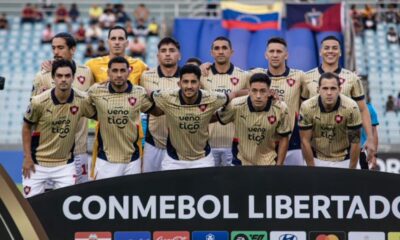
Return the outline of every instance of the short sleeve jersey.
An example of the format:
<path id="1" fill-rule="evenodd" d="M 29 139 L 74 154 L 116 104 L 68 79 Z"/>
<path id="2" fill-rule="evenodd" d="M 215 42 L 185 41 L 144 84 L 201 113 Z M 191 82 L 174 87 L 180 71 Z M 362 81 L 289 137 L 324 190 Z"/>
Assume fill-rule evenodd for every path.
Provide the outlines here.
<path id="1" fill-rule="evenodd" d="M 217 117 L 222 124 L 233 122 L 235 127 L 235 132 L 232 147 L 232 152 L 234 156 L 233 164 L 238 165 L 275 165 L 277 154 L 275 150 L 277 141 L 283 136 L 288 136 L 291 132 L 291 125 L 289 121 L 289 116 L 288 109 L 285 103 L 280 101 L 276 101 L 271 98 L 269 99 L 265 108 L 263 111 L 256 111 L 253 106 L 249 96 L 242 97 L 233 99 L 231 103 L 225 108 L 221 110 L 217 113 Z"/>
<path id="2" fill-rule="evenodd" d="M 97 118 L 100 126 L 97 137 L 98 143 L 98 157 L 113 163 L 128 163 L 139 158 L 139 153 L 137 143 L 139 132 L 139 123 L 137 119 L 140 119 L 140 112 L 146 112 L 150 110 L 153 104 L 147 96 L 146 91 L 143 87 L 132 85 L 128 80 L 128 87 L 125 92 L 119 93 L 114 90 L 109 82 L 93 85 L 89 90 L 89 100 L 95 105 L 97 112 Z"/>
<path id="3" fill-rule="evenodd" d="M 320 96 L 318 95 L 302 103 L 299 118 L 299 124 L 300 130 L 312 130 L 312 141 L 311 143 L 313 151 L 315 157 L 321 160 L 334 161 L 341 161 L 349 158 L 349 150 L 350 144 L 348 140 L 347 129 L 358 129 L 362 127 L 361 114 L 357 104 L 355 101 L 341 94 L 339 97 L 337 102 L 332 111 L 327 112 L 324 107 Z"/>
<path id="4" fill-rule="evenodd" d="M 209 137 L 208 126 L 212 116 L 216 110 L 223 106 L 227 103 L 228 99 L 226 94 L 205 91 L 203 90 L 199 90 L 198 96 L 194 104 L 187 105 L 182 96 L 181 90 L 172 90 L 170 91 L 159 91 L 153 93 L 153 98 L 157 107 L 158 107 L 165 112 L 168 130 L 167 147 L 167 153 L 171 158 L 179 160 L 197 160 L 207 156 L 210 154 L 210 147 L 208 143 Z"/>
<path id="5" fill-rule="evenodd" d="M 95 114 L 95 108 L 90 104 L 86 93 L 76 90 L 72 90 L 71 94 L 66 103 L 60 103 L 55 94 L 55 89 L 53 88 L 33 97 L 23 119 L 28 123 L 33 125 L 35 130 L 32 135 L 31 150 L 32 148 L 32 158 L 34 162 L 42 166 L 51 167 L 64 165 L 69 162 L 73 161 L 73 152 L 75 144 L 75 136 L 79 126 L 79 120 L 83 117 L 92 118 Z"/>
<path id="6" fill-rule="evenodd" d="M 166 77 L 161 70 L 159 66 L 143 73 L 141 78 L 140 85 L 146 89 L 150 91 L 165 90 L 171 90 L 179 88 L 178 84 L 179 80 L 179 67 L 175 74 L 171 77 Z M 159 148 L 164 149 L 166 148 L 167 139 L 168 133 L 165 115 L 159 116 L 148 115 L 148 126 L 146 136 L 146 143 L 148 143 Z"/>
<path id="7" fill-rule="evenodd" d="M 214 63 L 210 69 L 209 75 L 201 78 L 201 82 L 205 90 L 229 94 L 234 91 L 238 91 L 243 89 L 248 88 L 249 72 L 243 70 L 231 64 L 230 67 L 226 73 L 219 73 L 216 68 Z M 234 127 L 232 123 L 227 124 L 223 125 L 217 122 L 209 125 L 210 137 L 210 146 L 213 148 L 229 148 L 233 139 Z"/>

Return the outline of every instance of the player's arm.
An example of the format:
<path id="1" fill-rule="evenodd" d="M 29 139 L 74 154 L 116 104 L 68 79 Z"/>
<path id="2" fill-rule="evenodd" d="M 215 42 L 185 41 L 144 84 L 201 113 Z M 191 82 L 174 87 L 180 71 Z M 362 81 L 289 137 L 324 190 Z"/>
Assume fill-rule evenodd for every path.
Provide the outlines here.
<path id="1" fill-rule="evenodd" d="M 291 132 L 291 125 L 289 121 L 289 115 L 288 111 L 287 106 L 286 104 L 282 102 L 281 105 L 282 112 L 281 113 L 281 119 L 278 124 L 277 128 L 277 132 L 280 136 L 281 137 L 279 141 L 277 156 L 277 165 L 281 166 L 282 165 L 284 164 L 284 160 L 285 160 L 288 149 L 289 143 L 289 136 Z"/>
<path id="2" fill-rule="evenodd" d="M 354 169 L 357 167 L 360 151 L 360 139 L 361 133 L 360 128 L 355 128 L 353 129 L 348 129 L 347 133 L 349 144 L 350 142 L 350 164 L 349 168 Z"/>
<path id="3" fill-rule="evenodd" d="M 160 95 L 159 91 L 155 92 L 148 89 L 146 89 L 146 94 L 145 101 L 149 103 L 147 104 L 151 104 L 150 108 L 143 111 L 144 112 L 148 114 L 150 114 L 154 116 L 159 116 L 164 115 L 164 111 L 157 105 L 156 104 L 155 98 L 159 97 Z"/>
<path id="4" fill-rule="evenodd" d="M 204 62 L 206 63 L 202 63 L 200 66 L 200 68 L 202 75 L 203 76 L 208 76 L 210 68 L 211 68 L 212 64 L 209 62 Z"/>
<path id="5" fill-rule="evenodd" d="M 289 136 L 282 136 L 280 140 L 279 139 L 279 143 L 277 155 L 277 165 L 282 166 L 284 164 L 284 160 L 285 160 L 288 149 L 289 143 Z"/>
<path id="6" fill-rule="evenodd" d="M 367 136 L 367 141 L 365 145 L 368 155 L 367 160 L 370 164 L 372 168 L 376 168 L 376 156 L 375 158 L 376 152 L 376 145 L 374 144 L 374 140 L 370 115 L 368 108 L 364 99 L 359 101 L 357 101 L 358 106 L 361 112 L 362 124 L 366 132 Z"/>
<path id="7" fill-rule="evenodd" d="M 41 67 L 42 71 L 49 72 L 52 70 L 52 65 L 53 61 L 49 60 L 44 61 L 41 65 Z"/>
<path id="8" fill-rule="evenodd" d="M 22 129 L 22 138 L 23 144 L 24 158 L 23 162 L 22 171 L 24 178 L 30 178 L 30 173 L 31 171 L 35 172 L 34 161 L 33 163 L 31 152 L 32 131 L 32 126 L 29 122 L 24 121 Z"/>
<path id="9" fill-rule="evenodd" d="M 307 166 L 315 166 L 312 149 L 311 145 L 312 133 L 312 129 L 300 129 L 301 147 L 303 156 L 307 164 Z"/>
<path id="10" fill-rule="evenodd" d="M 235 118 L 236 108 L 231 102 L 226 106 L 220 109 L 214 113 L 210 121 L 210 123 L 217 122 L 217 121 L 221 123 L 223 125 L 225 125 L 229 123 L 234 121 Z"/>

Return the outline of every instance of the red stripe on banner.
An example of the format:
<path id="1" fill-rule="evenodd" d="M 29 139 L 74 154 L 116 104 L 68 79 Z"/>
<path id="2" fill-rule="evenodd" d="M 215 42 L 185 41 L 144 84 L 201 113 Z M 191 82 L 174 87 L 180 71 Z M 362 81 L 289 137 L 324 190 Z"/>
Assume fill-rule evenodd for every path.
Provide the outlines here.
<path id="1" fill-rule="evenodd" d="M 40 132 L 33 132 L 32 135 L 34 137 L 40 136 Z"/>
<path id="2" fill-rule="evenodd" d="M 252 23 L 245 22 L 233 20 L 223 20 L 222 23 L 223 27 L 230 29 L 235 28 L 240 28 L 249 30 L 254 31 L 266 29 L 279 29 L 279 22 L 276 21 L 272 22 Z"/>

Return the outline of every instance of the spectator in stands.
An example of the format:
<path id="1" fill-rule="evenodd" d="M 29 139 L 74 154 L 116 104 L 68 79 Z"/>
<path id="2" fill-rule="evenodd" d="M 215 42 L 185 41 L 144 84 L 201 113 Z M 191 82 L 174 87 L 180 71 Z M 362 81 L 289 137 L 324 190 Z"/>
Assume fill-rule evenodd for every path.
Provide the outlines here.
<path id="1" fill-rule="evenodd" d="M 374 17 L 375 15 L 375 10 L 373 8 L 372 9 L 370 5 L 366 4 L 364 9 L 363 13 L 362 13 L 365 18 L 370 17 Z"/>
<path id="2" fill-rule="evenodd" d="M 100 39 L 102 40 L 99 40 L 98 45 L 96 52 L 96 57 L 100 57 L 108 55 L 108 51 L 105 45 L 105 44 L 104 40 Z"/>
<path id="3" fill-rule="evenodd" d="M 52 25 L 49 23 L 47 23 L 45 28 L 42 33 L 42 37 L 41 42 L 44 43 L 51 43 L 52 38 L 54 37 L 54 33 L 52 29 Z"/>
<path id="4" fill-rule="evenodd" d="M 125 28 L 128 36 L 134 36 L 134 31 L 131 21 L 127 21 L 125 24 Z"/>
<path id="5" fill-rule="evenodd" d="M 395 103 L 392 95 L 390 95 L 389 94 L 388 99 L 386 103 L 386 112 L 393 111 L 395 111 Z"/>
<path id="6" fill-rule="evenodd" d="M 395 24 L 400 23 L 400 17 L 399 10 L 397 9 L 395 4 L 389 4 L 388 7 L 387 11 L 385 12 L 384 17 L 386 23 L 393 23 Z"/>
<path id="7" fill-rule="evenodd" d="M 84 53 L 84 57 L 87 58 L 91 58 L 95 57 L 95 53 L 93 47 L 91 43 L 88 43 L 86 46 L 85 52 Z"/>
<path id="8" fill-rule="evenodd" d="M 107 3 L 105 8 L 103 12 L 105 12 L 109 11 L 113 13 L 115 13 L 116 12 L 114 7 L 111 3 Z"/>
<path id="9" fill-rule="evenodd" d="M 400 111 L 400 93 L 399 91 L 398 96 L 396 102 L 396 106 L 395 107 L 396 111 Z"/>
<path id="10" fill-rule="evenodd" d="M 80 12 L 76 3 L 73 3 L 70 8 L 69 12 L 69 16 L 72 22 L 76 22 L 80 15 Z"/>
<path id="11" fill-rule="evenodd" d="M 86 32 L 85 27 L 83 22 L 81 22 L 78 29 L 77 30 L 74 35 L 75 39 L 76 39 L 77 43 L 84 43 L 86 39 Z"/>
<path id="12" fill-rule="evenodd" d="M 69 21 L 68 12 L 67 8 L 63 5 L 65 4 L 60 3 L 58 6 L 58 7 L 55 12 L 55 23 L 67 23 Z"/>
<path id="13" fill-rule="evenodd" d="M 146 38 L 148 34 L 148 30 L 146 26 L 144 21 L 143 20 L 139 20 L 137 23 L 136 27 L 134 29 L 134 36 Z"/>
<path id="14" fill-rule="evenodd" d="M 139 39 L 136 35 L 133 40 L 134 41 L 129 42 L 129 46 L 128 47 L 130 51 L 130 56 L 134 57 L 138 57 L 143 59 L 144 57 L 145 51 L 146 53 L 146 48 L 145 44 L 141 41 Z"/>
<path id="15" fill-rule="evenodd" d="M 95 4 L 93 4 L 89 9 L 89 13 L 90 23 L 97 23 L 99 19 L 99 18 L 103 13 L 103 8 L 102 8 L 99 6 Z"/>
<path id="16" fill-rule="evenodd" d="M 185 64 L 190 64 L 195 65 L 199 67 L 201 67 L 199 66 L 203 63 L 202 62 L 199 58 L 193 57 L 191 58 L 189 58 L 186 62 Z"/>
<path id="17" fill-rule="evenodd" d="M 35 20 L 35 22 L 42 22 L 44 19 L 44 15 L 38 4 L 34 4 L 36 5 L 33 5 Z"/>
<path id="18" fill-rule="evenodd" d="M 376 22 L 375 15 L 365 15 L 363 19 L 363 25 L 364 29 L 376 30 Z"/>
<path id="19" fill-rule="evenodd" d="M 102 32 L 100 28 L 97 23 L 92 22 L 86 32 L 86 38 L 88 42 L 92 42 L 96 41 L 100 39 L 102 35 Z"/>
<path id="20" fill-rule="evenodd" d="M 127 13 L 126 13 L 124 9 L 124 5 L 122 4 L 116 4 L 116 13 L 115 11 L 116 19 L 118 20 L 115 20 L 119 23 L 125 24 L 127 22 L 131 20 Z"/>
<path id="21" fill-rule="evenodd" d="M 0 17 L 0 29 L 9 29 L 7 17 L 6 13 L 2 13 Z"/>
<path id="22" fill-rule="evenodd" d="M 27 3 L 25 7 L 22 9 L 21 16 L 21 23 L 34 23 L 36 19 L 35 18 L 35 11 L 33 5 L 29 3 Z"/>
<path id="23" fill-rule="evenodd" d="M 387 33 L 387 42 L 390 44 L 397 44 L 399 41 L 399 37 L 394 27 L 390 27 Z"/>
<path id="24" fill-rule="evenodd" d="M 114 13 L 110 9 L 106 9 L 102 15 L 100 16 L 99 21 L 100 27 L 103 29 L 108 29 L 112 28 L 115 24 L 116 20 Z"/>
<path id="25" fill-rule="evenodd" d="M 363 27 L 362 20 L 362 16 L 358 11 L 355 4 L 353 4 L 352 6 L 351 4 L 350 16 L 353 22 L 354 29 L 356 34 L 358 35 L 362 33 Z"/>
<path id="26" fill-rule="evenodd" d="M 148 26 L 148 35 L 151 36 L 158 36 L 159 34 L 159 27 L 155 19 L 156 18 L 152 18 L 152 19 Z"/>
<path id="27" fill-rule="evenodd" d="M 148 18 L 150 13 L 148 9 L 145 5 L 146 4 L 140 4 L 135 8 L 134 12 L 134 16 L 137 24 L 139 21 L 144 23 L 147 22 Z"/>
<path id="28" fill-rule="evenodd" d="M 52 4 L 51 0 L 41 0 L 41 9 L 44 11 L 47 16 L 51 16 L 53 12 L 54 7 L 56 7 Z"/>

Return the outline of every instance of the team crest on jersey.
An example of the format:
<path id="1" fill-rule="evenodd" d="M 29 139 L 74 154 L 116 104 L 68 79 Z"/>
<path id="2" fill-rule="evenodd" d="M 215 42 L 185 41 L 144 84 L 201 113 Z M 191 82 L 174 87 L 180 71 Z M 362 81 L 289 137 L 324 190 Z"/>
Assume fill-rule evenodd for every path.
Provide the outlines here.
<path id="1" fill-rule="evenodd" d="M 23 190 L 24 190 L 25 195 L 28 195 L 30 193 L 31 189 L 31 187 L 29 186 L 25 186 Z"/>
<path id="2" fill-rule="evenodd" d="M 131 106 L 134 106 L 136 103 L 137 99 L 134 97 L 130 97 L 129 96 L 128 101 Z"/>
<path id="3" fill-rule="evenodd" d="M 231 78 L 230 79 L 232 84 L 236 86 L 239 82 L 239 79 L 237 77 L 233 77 Z"/>
<path id="4" fill-rule="evenodd" d="M 201 104 L 203 105 L 199 105 L 199 109 L 203 112 L 207 109 L 207 104 Z"/>
<path id="5" fill-rule="evenodd" d="M 83 85 L 85 81 L 85 77 L 83 76 L 78 76 L 77 79 L 79 83 Z"/>
<path id="6" fill-rule="evenodd" d="M 295 80 L 291 78 L 290 78 L 286 80 L 288 81 L 287 82 L 290 87 L 291 87 L 295 84 L 296 80 Z"/>
<path id="7" fill-rule="evenodd" d="M 276 117 L 274 116 L 268 116 L 268 118 L 267 118 L 270 124 L 274 124 L 276 121 Z"/>
<path id="8" fill-rule="evenodd" d="M 78 112 L 79 108 L 80 107 L 75 106 L 71 106 L 73 107 L 70 107 L 70 112 L 74 115 Z"/>
<path id="9" fill-rule="evenodd" d="M 339 81 L 340 85 L 344 84 L 345 81 L 347 81 L 343 78 L 339 78 Z"/>
<path id="10" fill-rule="evenodd" d="M 338 124 L 342 122 L 343 118 L 344 117 L 340 115 L 336 115 L 335 118 L 336 123 L 338 123 Z"/>

